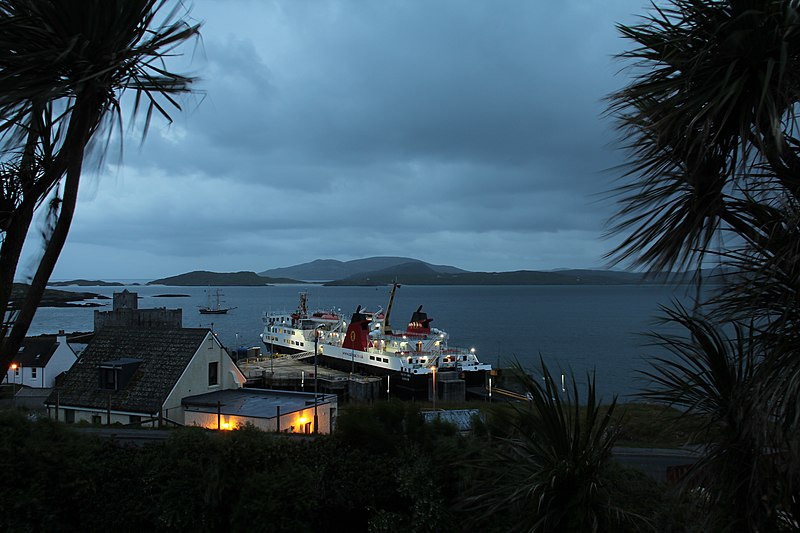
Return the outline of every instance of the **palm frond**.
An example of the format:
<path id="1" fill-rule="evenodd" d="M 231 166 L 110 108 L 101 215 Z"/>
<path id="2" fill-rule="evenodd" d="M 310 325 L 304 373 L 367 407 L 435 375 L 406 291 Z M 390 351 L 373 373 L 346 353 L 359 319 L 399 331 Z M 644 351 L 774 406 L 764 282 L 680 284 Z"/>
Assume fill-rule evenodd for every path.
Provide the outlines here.
<path id="1" fill-rule="evenodd" d="M 636 180 L 619 188 L 620 210 L 611 232 L 627 236 L 609 256 L 617 261 L 632 259 L 634 263 L 656 271 L 697 265 L 720 231 L 734 231 L 747 240 L 759 238 L 759 227 L 746 224 L 731 204 L 762 187 L 751 170 L 769 155 L 772 159 L 794 162 L 785 127 L 794 121 L 794 106 L 800 87 L 800 31 L 798 6 L 795 2 L 771 1 L 754 3 L 672 0 L 663 7 L 655 7 L 640 25 L 618 26 L 622 35 L 638 46 L 620 56 L 638 73 L 627 87 L 610 96 L 608 113 L 617 119 L 631 155 L 626 178 Z M 774 178 L 785 187 L 800 193 L 799 181 L 788 172 L 770 174 L 768 182 Z"/>
<path id="2" fill-rule="evenodd" d="M 611 500 L 606 474 L 618 431 L 615 422 L 616 398 L 608 406 L 601 406 L 597 398 L 594 376 L 588 375 L 584 406 L 580 404 L 578 386 L 573 375 L 569 390 L 561 392 L 545 364 L 541 362 L 541 379 L 532 377 L 517 363 L 514 370 L 529 400 L 512 406 L 503 412 L 502 423 L 511 427 L 511 431 L 496 443 L 493 456 L 472 466 L 487 473 L 464 503 L 472 509 L 477 507 L 488 515 L 503 513 L 515 517 L 506 527 L 512 530 L 529 531 L 599 531 L 633 519 Z"/>

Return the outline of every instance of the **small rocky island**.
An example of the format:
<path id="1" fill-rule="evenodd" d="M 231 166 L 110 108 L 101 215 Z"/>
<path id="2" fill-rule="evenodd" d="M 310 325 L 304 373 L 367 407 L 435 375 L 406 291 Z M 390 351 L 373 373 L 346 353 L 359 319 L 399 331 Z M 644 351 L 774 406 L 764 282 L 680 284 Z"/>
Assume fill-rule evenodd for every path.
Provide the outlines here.
<path id="1" fill-rule="evenodd" d="M 302 283 L 298 281 L 282 278 L 269 278 L 260 276 L 254 272 L 250 271 L 245 271 L 226 273 L 221 273 L 205 271 L 195 271 L 175 276 L 154 280 L 147 283 L 147 285 L 188 286 L 267 286 L 274 283 Z"/>
<path id="2" fill-rule="evenodd" d="M 105 304 L 84 301 L 93 299 L 104 300 L 111 299 L 107 296 L 93 293 L 83 292 L 66 291 L 54 289 L 46 289 L 38 307 L 100 307 Z M 21 283 L 14 283 L 12 291 L 12 307 L 16 307 L 18 301 L 22 299 L 29 286 Z"/>
<path id="3" fill-rule="evenodd" d="M 118 282 L 108 282 L 100 280 L 93 280 L 77 279 L 77 280 L 50 282 L 49 281 L 48 286 L 58 287 L 69 286 L 108 286 L 110 287 L 125 286 L 125 284 Z"/>

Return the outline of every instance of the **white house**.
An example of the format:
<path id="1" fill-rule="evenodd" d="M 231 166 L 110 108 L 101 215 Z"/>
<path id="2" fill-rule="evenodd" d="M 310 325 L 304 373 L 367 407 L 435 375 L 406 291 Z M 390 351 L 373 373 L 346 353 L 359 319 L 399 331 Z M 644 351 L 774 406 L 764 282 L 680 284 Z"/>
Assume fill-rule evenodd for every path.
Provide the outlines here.
<path id="1" fill-rule="evenodd" d="M 7 382 L 22 386 L 34 388 L 52 388 L 58 375 L 70 369 L 78 357 L 68 343 L 66 335 L 61 331 L 58 336 L 50 336 L 28 337 L 24 340 L 16 358 L 12 362 L 6 377 Z"/>
<path id="2" fill-rule="evenodd" d="M 128 424 L 156 426 L 172 423 L 183 425 L 185 421 L 182 399 L 191 396 L 243 387 L 246 379 L 214 334 L 207 328 L 190 328 L 156 329 L 107 326 L 98 332 L 66 375 L 62 383 L 52 391 L 45 404 L 50 417 L 68 423 L 83 421 L 100 424 Z"/>

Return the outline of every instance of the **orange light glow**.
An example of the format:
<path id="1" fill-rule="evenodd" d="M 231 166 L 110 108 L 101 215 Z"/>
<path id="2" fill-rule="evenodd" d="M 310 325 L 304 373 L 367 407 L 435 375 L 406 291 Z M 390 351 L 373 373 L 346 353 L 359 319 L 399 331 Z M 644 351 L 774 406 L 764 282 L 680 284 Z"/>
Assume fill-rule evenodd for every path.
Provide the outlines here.
<path id="1" fill-rule="evenodd" d="M 300 417 L 298 420 L 298 424 L 302 425 L 309 421 L 308 420 L 306 417 Z"/>
<path id="2" fill-rule="evenodd" d="M 231 430 L 232 428 L 230 423 L 228 422 L 222 422 L 220 425 L 220 429 L 223 430 Z"/>
<path id="3" fill-rule="evenodd" d="M 19 366 L 15 363 L 13 363 L 10 365 L 10 369 L 12 370 L 16 370 L 18 367 Z"/>

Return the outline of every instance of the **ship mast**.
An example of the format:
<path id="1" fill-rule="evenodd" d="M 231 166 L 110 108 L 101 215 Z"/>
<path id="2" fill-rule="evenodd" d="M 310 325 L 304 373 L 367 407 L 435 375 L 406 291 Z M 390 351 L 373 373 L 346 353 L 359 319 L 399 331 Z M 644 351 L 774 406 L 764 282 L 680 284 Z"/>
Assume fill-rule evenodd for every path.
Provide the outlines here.
<path id="1" fill-rule="evenodd" d="M 300 299 L 299 308 L 300 318 L 307 318 L 308 314 L 307 307 L 307 292 L 300 292 Z"/>
<path id="2" fill-rule="evenodd" d="M 401 286 L 395 280 L 392 287 L 389 300 L 385 314 L 385 319 L 384 317 L 382 332 L 384 335 L 388 335 L 392 334 L 392 329 L 389 320 L 395 294 L 396 290 Z"/>

